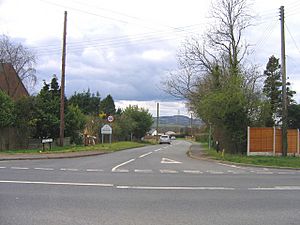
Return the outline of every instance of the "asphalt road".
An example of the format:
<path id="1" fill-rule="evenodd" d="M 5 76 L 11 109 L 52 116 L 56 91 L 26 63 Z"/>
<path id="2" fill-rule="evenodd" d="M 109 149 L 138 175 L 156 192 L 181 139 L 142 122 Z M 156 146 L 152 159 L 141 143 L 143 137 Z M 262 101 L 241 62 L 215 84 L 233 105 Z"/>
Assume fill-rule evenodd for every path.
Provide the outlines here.
<path id="1" fill-rule="evenodd" d="M 191 159 L 185 155 L 191 143 L 181 141 L 175 141 L 170 145 L 157 145 L 123 151 L 99 156 L 65 159 L 10 161 L 0 161 L 0 225 L 60 225 L 93 224 L 114 225 L 119 224 L 126 225 L 191 224 L 200 225 L 213 224 L 232 225 L 251 224 L 270 224 L 274 225 L 291 224 L 299 225 L 300 217 L 300 171 L 237 166 L 202 160 Z"/>

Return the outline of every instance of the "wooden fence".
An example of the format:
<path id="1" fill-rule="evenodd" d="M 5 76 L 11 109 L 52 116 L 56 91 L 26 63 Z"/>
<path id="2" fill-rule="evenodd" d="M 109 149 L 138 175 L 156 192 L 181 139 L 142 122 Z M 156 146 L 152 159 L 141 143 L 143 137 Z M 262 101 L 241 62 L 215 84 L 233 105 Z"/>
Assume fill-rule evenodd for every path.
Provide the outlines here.
<path id="1" fill-rule="evenodd" d="M 256 127 L 248 127 L 247 153 L 247 155 L 273 155 L 273 156 L 282 154 L 282 131 L 280 128 Z M 300 139 L 299 133 L 299 129 L 288 129 L 288 155 L 300 156 L 299 149 L 299 142 L 300 144 L 299 137 Z"/>

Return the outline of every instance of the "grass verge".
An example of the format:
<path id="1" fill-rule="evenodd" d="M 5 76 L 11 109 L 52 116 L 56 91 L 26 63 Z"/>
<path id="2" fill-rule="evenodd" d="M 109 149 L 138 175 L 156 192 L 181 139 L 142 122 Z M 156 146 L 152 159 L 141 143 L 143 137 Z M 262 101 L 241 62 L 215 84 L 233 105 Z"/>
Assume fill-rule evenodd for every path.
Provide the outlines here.
<path id="1" fill-rule="evenodd" d="M 114 142 L 116 143 L 108 144 L 100 144 L 88 146 L 79 145 L 75 146 L 55 147 L 51 149 L 47 149 L 43 152 L 42 149 L 33 149 L 11 150 L 1 151 L 0 153 L 13 154 L 22 154 L 26 153 L 27 154 L 48 153 L 63 153 L 74 152 L 91 151 L 112 152 L 118 151 L 121 150 L 145 146 L 148 143 L 132 142 Z"/>
<path id="2" fill-rule="evenodd" d="M 205 154 L 211 158 L 224 161 L 247 164 L 265 166 L 277 167 L 296 168 L 300 169 L 300 157 L 294 157 L 290 156 L 286 157 L 276 156 L 250 156 L 242 155 L 230 154 L 225 152 L 224 156 L 223 157 L 221 152 L 217 153 L 215 149 L 208 149 L 208 145 L 205 143 L 201 144 L 203 145 Z"/>

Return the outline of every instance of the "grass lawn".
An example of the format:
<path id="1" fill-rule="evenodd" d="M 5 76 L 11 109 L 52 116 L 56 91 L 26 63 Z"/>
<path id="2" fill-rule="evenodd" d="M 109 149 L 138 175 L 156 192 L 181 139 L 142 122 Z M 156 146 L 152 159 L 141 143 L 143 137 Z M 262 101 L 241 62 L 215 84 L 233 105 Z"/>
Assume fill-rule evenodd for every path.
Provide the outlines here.
<path id="1" fill-rule="evenodd" d="M 271 156 L 254 156 L 238 155 L 230 154 L 225 152 L 224 156 L 223 157 L 221 152 L 217 153 L 216 150 L 211 148 L 211 150 L 208 149 L 208 145 L 206 143 L 201 145 L 206 149 L 204 150 L 207 155 L 208 156 L 214 159 L 215 159 L 232 162 L 237 163 L 241 163 L 266 166 L 284 167 L 295 168 L 299 168 L 300 170 L 300 157 L 294 157 L 290 156 L 286 157 L 276 156 L 277 157 Z"/>
<path id="2" fill-rule="evenodd" d="M 133 142 L 114 142 L 116 143 L 108 144 L 100 144 L 88 146 L 79 145 L 75 146 L 55 147 L 54 146 L 51 150 L 49 149 L 44 150 L 46 151 L 42 151 L 42 149 L 31 149 L 13 150 L 1 151 L 0 153 L 12 154 L 25 153 L 33 154 L 40 153 L 65 153 L 69 152 L 90 151 L 94 151 L 109 152 L 113 152 L 121 150 L 133 148 L 140 147 L 147 145 L 147 143 Z"/>

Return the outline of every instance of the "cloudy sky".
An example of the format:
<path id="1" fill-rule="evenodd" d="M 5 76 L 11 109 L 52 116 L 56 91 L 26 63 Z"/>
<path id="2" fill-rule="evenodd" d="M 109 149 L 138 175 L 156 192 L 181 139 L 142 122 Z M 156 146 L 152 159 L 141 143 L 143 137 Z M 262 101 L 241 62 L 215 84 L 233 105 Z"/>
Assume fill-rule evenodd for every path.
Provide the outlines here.
<path id="1" fill-rule="evenodd" d="M 195 35 L 201 35 L 206 28 L 211 0 L 75 0 L 0 0 L 0 33 L 4 34 L 21 43 L 35 52 L 38 58 L 37 69 L 38 83 L 36 87 L 37 92 L 42 85 L 43 80 L 50 81 L 53 74 L 61 75 L 61 52 L 64 10 L 68 11 L 67 47 L 66 88 L 67 97 L 76 92 L 85 91 L 89 88 L 94 94 L 98 90 L 102 97 L 111 94 L 119 107 L 124 107 L 130 104 L 137 104 L 150 110 L 155 115 L 156 102 L 160 102 L 161 115 L 188 114 L 182 102 L 175 99 L 163 92 L 161 83 L 171 71 L 177 69 L 176 54 L 185 38 Z M 252 63 L 260 66 L 262 73 L 270 55 L 280 56 L 280 40 L 279 7 L 284 4 L 286 15 L 286 38 L 287 72 L 293 89 L 299 93 L 295 99 L 300 103 L 300 47 L 300 2 L 296 0 L 251 0 L 253 13 L 256 17 L 255 24 L 247 33 L 245 37 L 252 47 L 249 59 Z"/>

